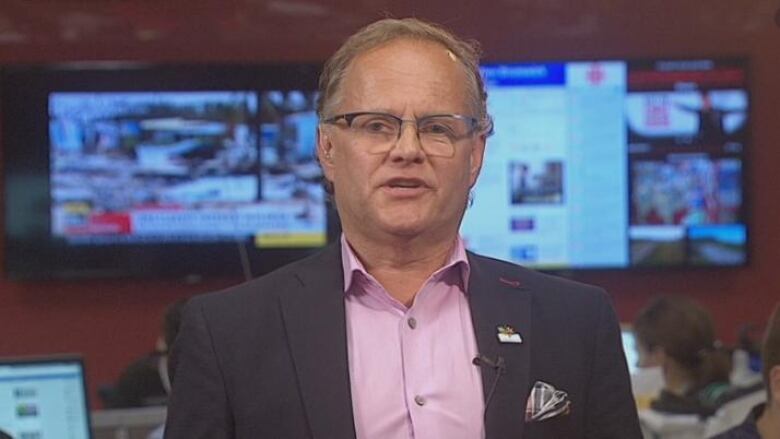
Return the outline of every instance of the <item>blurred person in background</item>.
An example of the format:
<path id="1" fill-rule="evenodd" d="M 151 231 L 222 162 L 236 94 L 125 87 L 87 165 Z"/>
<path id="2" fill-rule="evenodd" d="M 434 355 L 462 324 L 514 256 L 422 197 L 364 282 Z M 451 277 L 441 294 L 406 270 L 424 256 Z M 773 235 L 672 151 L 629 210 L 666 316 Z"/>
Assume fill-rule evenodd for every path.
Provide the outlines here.
<path id="1" fill-rule="evenodd" d="M 110 408 L 123 408 L 165 405 L 170 388 L 170 381 L 168 371 L 168 352 L 178 332 L 181 320 L 182 310 L 186 301 L 182 299 L 168 306 L 163 317 L 161 332 L 156 342 L 154 351 L 131 363 L 121 374 L 115 386 L 106 396 L 106 406 Z"/>
<path id="2" fill-rule="evenodd" d="M 692 301 L 680 296 L 663 296 L 654 300 L 641 310 L 633 325 L 636 336 L 639 367 L 659 367 L 663 378 L 663 387 L 658 396 L 650 403 L 650 407 L 658 412 L 674 414 L 696 414 L 706 418 L 714 413 L 728 394 L 731 365 L 730 355 L 715 338 L 712 322 L 708 312 Z"/>
<path id="3" fill-rule="evenodd" d="M 170 348 L 178 335 L 181 325 L 183 309 L 187 301 L 186 299 L 181 299 L 168 306 L 165 313 L 163 323 L 163 338 L 158 341 L 158 348 L 163 348 L 157 365 L 160 378 L 167 397 L 171 389 L 171 383 L 169 371 L 169 356 Z M 164 424 L 158 427 L 147 435 L 147 439 L 163 439 L 165 428 Z"/>
<path id="4" fill-rule="evenodd" d="M 714 439 L 780 439 L 780 304 L 775 309 L 769 321 L 762 349 L 763 369 L 763 376 L 767 394 L 767 402 L 760 404 L 753 408 L 747 418 L 743 423 L 724 433 L 715 437 Z"/>

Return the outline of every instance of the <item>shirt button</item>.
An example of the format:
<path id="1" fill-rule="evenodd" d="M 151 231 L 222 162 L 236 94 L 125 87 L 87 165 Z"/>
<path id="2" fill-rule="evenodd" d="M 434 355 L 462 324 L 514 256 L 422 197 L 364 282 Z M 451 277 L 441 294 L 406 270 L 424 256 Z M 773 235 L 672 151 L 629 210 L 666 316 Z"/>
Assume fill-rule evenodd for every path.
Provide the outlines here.
<path id="1" fill-rule="evenodd" d="M 417 326 L 417 322 L 415 318 L 411 317 L 407 320 L 407 322 L 408 326 L 412 329 L 415 329 Z"/>
<path id="2" fill-rule="evenodd" d="M 419 406 L 424 406 L 426 402 L 425 398 L 419 395 L 416 395 L 414 398 L 415 403 Z"/>

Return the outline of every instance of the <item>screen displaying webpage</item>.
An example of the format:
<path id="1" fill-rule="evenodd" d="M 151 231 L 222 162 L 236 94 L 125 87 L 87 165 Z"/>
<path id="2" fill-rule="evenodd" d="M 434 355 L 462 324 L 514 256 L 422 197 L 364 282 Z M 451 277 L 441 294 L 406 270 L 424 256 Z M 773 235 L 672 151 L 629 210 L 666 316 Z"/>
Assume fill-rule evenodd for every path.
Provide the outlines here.
<path id="1" fill-rule="evenodd" d="M 0 429 L 15 439 L 90 439 L 87 407 L 84 389 L 83 374 L 80 364 L 72 363 L 20 363 L 18 364 L 0 364 Z"/>
<path id="2" fill-rule="evenodd" d="M 628 267 L 638 265 L 742 265 L 747 257 L 741 170 L 747 120 L 747 94 L 743 64 L 711 61 L 602 61 L 484 65 L 482 69 L 488 91 L 488 110 L 495 122 L 495 134 L 488 139 L 482 172 L 474 191 L 474 202 L 466 213 L 461 230 L 469 250 L 544 269 Z"/>

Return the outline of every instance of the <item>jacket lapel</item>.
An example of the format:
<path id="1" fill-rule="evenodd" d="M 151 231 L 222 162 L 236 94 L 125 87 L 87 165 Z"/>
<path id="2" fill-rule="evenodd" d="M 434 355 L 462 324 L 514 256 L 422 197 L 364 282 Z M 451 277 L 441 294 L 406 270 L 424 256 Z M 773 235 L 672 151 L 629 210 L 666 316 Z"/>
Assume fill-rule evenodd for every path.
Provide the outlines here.
<path id="1" fill-rule="evenodd" d="M 469 261 L 471 269 L 468 292 L 478 349 L 481 354 L 495 361 L 501 356 L 504 360 L 505 370 L 498 379 L 496 369 L 489 367 L 482 367 L 483 392 L 486 399 L 485 426 L 487 439 L 507 437 L 522 437 L 527 396 L 530 388 L 529 381 L 530 351 L 532 343 L 531 324 L 531 295 L 515 274 L 506 274 L 490 270 L 479 257 L 469 253 Z M 522 343 L 500 343 L 497 335 L 499 326 L 510 326 L 522 339 Z M 495 383 L 495 388 L 491 398 L 490 393 Z"/>
<path id="2" fill-rule="evenodd" d="M 355 438 L 348 363 L 340 247 L 336 244 L 330 246 L 298 271 L 295 276 L 298 286 L 280 295 L 283 318 L 307 416 L 313 439 L 340 438 Z"/>

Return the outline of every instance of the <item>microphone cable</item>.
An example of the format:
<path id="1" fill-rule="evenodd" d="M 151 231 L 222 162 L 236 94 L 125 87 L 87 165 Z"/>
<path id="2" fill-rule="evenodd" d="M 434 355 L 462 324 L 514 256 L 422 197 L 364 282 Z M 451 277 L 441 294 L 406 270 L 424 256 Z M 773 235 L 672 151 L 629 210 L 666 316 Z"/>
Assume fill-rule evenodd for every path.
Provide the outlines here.
<path id="1" fill-rule="evenodd" d="M 489 367 L 495 371 L 495 375 L 489 391 L 485 401 L 485 405 L 483 413 L 483 421 L 486 422 L 487 414 L 489 405 L 493 397 L 500 378 L 506 371 L 506 366 L 504 358 L 501 356 L 497 356 L 495 362 L 483 354 L 478 354 L 472 361 L 473 364 L 479 367 Z"/>

